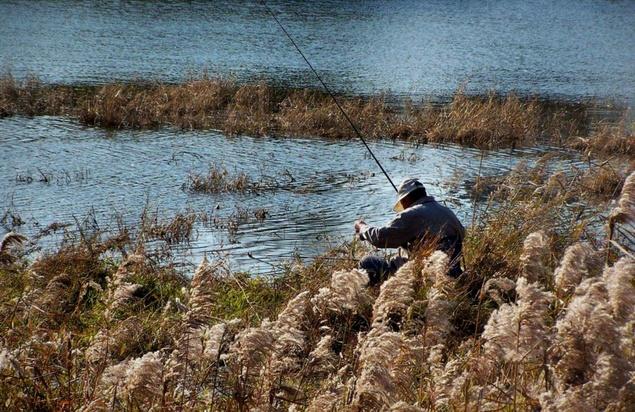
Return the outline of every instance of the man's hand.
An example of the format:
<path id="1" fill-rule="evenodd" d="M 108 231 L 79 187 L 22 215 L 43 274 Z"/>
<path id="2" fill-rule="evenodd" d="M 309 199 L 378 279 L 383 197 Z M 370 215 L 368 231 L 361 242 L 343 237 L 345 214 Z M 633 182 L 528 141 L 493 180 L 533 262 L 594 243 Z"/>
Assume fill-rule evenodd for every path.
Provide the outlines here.
<path id="1" fill-rule="evenodd" d="M 361 219 L 356 221 L 355 222 L 354 226 L 355 232 L 356 234 L 360 234 L 362 232 L 366 229 L 368 225 Z"/>

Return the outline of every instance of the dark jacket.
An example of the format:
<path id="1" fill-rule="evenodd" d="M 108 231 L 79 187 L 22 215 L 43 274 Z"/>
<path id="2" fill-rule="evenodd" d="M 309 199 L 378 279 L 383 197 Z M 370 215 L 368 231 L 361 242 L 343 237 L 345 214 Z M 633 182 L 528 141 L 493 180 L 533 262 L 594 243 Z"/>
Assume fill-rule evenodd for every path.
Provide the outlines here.
<path id="1" fill-rule="evenodd" d="M 416 201 L 412 206 L 398 214 L 393 220 L 383 227 L 369 227 L 360 234 L 360 239 L 367 241 L 379 248 L 394 248 L 401 247 L 411 251 L 423 241 L 430 239 L 438 240 L 438 249 L 447 252 L 453 260 L 453 264 L 457 265 L 460 257 L 465 230 L 455 214 L 448 208 L 440 204 L 431 196 L 426 196 Z"/>

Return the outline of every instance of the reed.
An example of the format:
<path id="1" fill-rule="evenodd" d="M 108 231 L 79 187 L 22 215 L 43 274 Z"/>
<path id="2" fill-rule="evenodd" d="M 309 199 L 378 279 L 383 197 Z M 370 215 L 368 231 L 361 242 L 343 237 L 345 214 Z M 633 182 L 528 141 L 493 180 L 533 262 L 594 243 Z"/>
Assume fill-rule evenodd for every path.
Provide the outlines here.
<path id="1" fill-rule="evenodd" d="M 170 126 L 185 129 L 218 129 L 229 135 L 246 134 L 256 136 L 310 136 L 337 139 L 349 139 L 357 137 L 329 96 L 320 90 L 276 87 L 264 82 L 240 84 L 230 80 L 204 76 L 178 84 L 144 82 L 81 86 L 44 84 L 33 76 L 20 81 L 6 73 L 0 80 L 0 117 L 19 115 L 68 115 L 87 125 L 118 129 L 144 129 Z M 579 104 L 534 97 L 522 97 L 513 93 L 502 95 L 492 92 L 482 95 L 469 95 L 460 87 L 446 104 L 418 103 L 381 94 L 369 97 L 338 96 L 339 101 L 365 137 L 409 140 L 420 143 L 451 143 L 488 149 L 525 146 L 541 143 L 564 145 L 601 155 L 619 154 L 628 155 L 633 153 L 634 138 L 625 118 L 618 122 L 603 121 L 590 126 L 593 103 Z"/>
<path id="2" fill-rule="evenodd" d="M 308 263 L 297 261 L 276 277 L 256 277 L 229 271 L 221 261 L 203 261 L 190 280 L 170 267 L 152 260 L 133 239 L 113 241 L 99 236 L 86 236 L 30 263 L 16 255 L 0 264 L 0 400 L 10 410 L 209 410 L 390 410 L 399 411 L 442 410 L 626 410 L 630 409 L 635 368 L 633 347 L 635 259 L 628 238 L 614 237 L 608 243 L 595 223 L 606 224 L 606 214 L 593 213 L 580 222 L 570 193 L 560 188 L 561 175 L 551 175 L 533 185 L 499 186 L 491 195 L 504 191 L 508 200 L 489 207 L 469 230 L 465 246 L 466 274 L 457 280 L 447 277 L 448 257 L 442 251 L 423 250 L 380 287 L 369 287 L 366 272 L 355 269 L 354 258 L 364 252 L 356 242 L 334 249 Z M 627 230 L 634 217 L 631 173 L 618 199 L 613 228 Z M 527 182 L 540 174 L 529 168 L 526 175 L 517 170 L 512 178 Z M 112 255 L 127 252 L 115 262 Z"/>

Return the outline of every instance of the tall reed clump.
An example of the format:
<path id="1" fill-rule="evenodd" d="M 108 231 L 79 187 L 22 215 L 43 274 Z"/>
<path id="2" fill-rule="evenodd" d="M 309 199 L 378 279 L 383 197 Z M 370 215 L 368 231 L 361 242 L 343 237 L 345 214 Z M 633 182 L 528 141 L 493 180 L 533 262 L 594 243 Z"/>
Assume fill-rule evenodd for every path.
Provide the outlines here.
<path id="1" fill-rule="evenodd" d="M 433 118 L 428 128 L 427 138 L 431 141 L 443 142 L 447 141 L 485 148 L 494 148 L 504 146 L 520 146 L 534 142 L 539 138 L 542 131 L 542 126 L 543 109 L 537 100 L 522 101 L 518 96 L 511 94 L 502 98 L 492 93 L 484 98 L 470 98 L 460 89 L 454 96 L 449 106 L 441 109 L 440 113 Z"/>
<path id="2" fill-rule="evenodd" d="M 28 76 L 22 80 L 17 79 L 9 73 L 6 73 L 0 77 L 0 118 L 9 116 L 18 115 L 32 116 L 41 115 L 60 115 L 71 114 L 79 96 L 82 92 L 81 90 L 68 87 L 62 87 L 47 85 L 43 84 L 38 78 L 32 75 Z"/>
<path id="3" fill-rule="evenodd" d="M 580 136 L 571 141 L 570 146 L 576 149 L 584 151 L 587 155 L 596 154 L 633 156 L 635 153 L 635 137 L 634 124 L 629 122 L 625 114 L 620 121 L 615 123 L 601 122 L 595 126 L 591 133 L 587 136 Z"/>
<path id="4" fill-rule="evenodd" d="M 544 179 L 539 187 L 501 188 L 512 200 L 479 215 L 480 223 L 470 227 L 465 249 L 466 274 L 455 279 L 448 276 L 449 257 L 442 251 L 422 250 L 379 287 L 369 286 L 367 272 L 355 269 L 351 254 L 360 252 L 357 244 L 330 252 L 309 265 L 296 264 L 275 280 L 230 272 L 221 262 L 204 259 L 187 282 L 168 268 L 156 265 L 139 247 L 116 264 L 104 254 L 109 248 L 99 241 L 66 247 L 29 265 L 16 257 L 0 264 L 0 403 L 9 410 L 340 410 L 435 411 L 458 410 L 590 410 L 627 411 L 633 408 L 635 381 L 635 265 L 630 224 L 635 218 L 632 190 L 635 174 L 628 176 L 617 203 L 612 228 L 622 230 L 626 236 L 594 237 L 594 231 L 580 229 L 573 213 L 562 203 L 572 195 L 551 189 L 560 176 Z"/>
<path id="5" fill-rule="evenodd" d="M 68 115 L 87 125 L 119 129 L 143 129 L 171 126 L 187 129 L 218 129 L 229 135 L 246 134 L 251 135 L 305 136 L 343 139 L 356 137 L 354 132 L 330 96 L 321 90 L 277 87 L 262 81 L 242 84 L 226 79 L 203 76 L 175 84 L 148 81 L 81 86 L 44 84 L 33 75 L 21 81 L 6 73 L 0 80 L 0 117 L 16 115 Z M 630 155 L 633 151 L 632 127 L 627 125 L 625 115 L 621 122 L 604 121 L 590 128 L 592 103 L 582 104 L 520 96 L 513 93 L 502 95 L 492 92 L 480 95 L 469 95 L 461 87 L 446 104 L 414 103 L 409 99 L 397 100 L 383 94 L 367 97 L 338 95 L 337 99 L 359 131 L 368 138 L 404 139 L 419 142 L 452 143 L 488 149 L 524 146 L 545 142 L 552 144 L 565 145 L 604 156 L 611 154 Z"/>

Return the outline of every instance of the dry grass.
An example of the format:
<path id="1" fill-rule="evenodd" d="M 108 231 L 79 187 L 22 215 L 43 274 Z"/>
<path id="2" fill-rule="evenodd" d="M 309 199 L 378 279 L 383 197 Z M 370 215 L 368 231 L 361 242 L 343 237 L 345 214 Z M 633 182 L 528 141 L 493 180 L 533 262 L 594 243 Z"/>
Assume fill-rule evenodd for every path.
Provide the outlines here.
<path id="1" fill-rule="evenodd" d="M 635 156 L 635 133 L 633 130 L 633 124 L 628 124 L 626 115 L 617 123 L 601 123 L 597 125 L 591 134 L 587 137 L 579 137 L 571 143 L 571 147 L 583 151 L 589 156 L 598 154 L 615 156 L 616 155 L 622 155 L 631 157 Z"/>
<path id="2" fill-rule="evenodd" d="M 61 115 L 73 113 L 79 95 L 84 92 L 81 88 L 62 87 L 43 84 L 36 76 L 29 76 L 21 81 L 15 78 L 10 74 L 5 74 L 0 79 L 0 118 L 8 116 L 17 115 L 35 116 L 38 115 Z"/>
<path id="3" fill-rule="evenodd" d="M 439 142 L 449 141 L 471 146 L 488 147 L 521 146 L 536 142 L 543 131 L 543 107 L 537 99 L 523 101 L 517 96 L 513 94 L 502 98 L 492 94 L 483 98 L 470 98 L 460 91 L 454 97 L 449 106 L 442 109 L 440 113 L 432 119 L 428 129 L 427 136 L 430 141 Z"/>
<path id="4" fill-rule="evenodd" d="M 355 258 L 366 252 L 356 242 L 336 248 L 306 264 L 297 260 L 270 278 L 229 272 L 222 261 L 200 263 L 191 281 L 145 255 L 130 235 L 106 240 L 87 235 L 30 264 L 11 258 L 0 265 L 0 403 L 10 410 L 288 410 L 484 410 L 628 410 L 631 404 L 635 358 L 632 328 L 635 323 L 635 264 L 627 237 L 616 236 L 607 244 L 592 223 L 606 220 L 583 202 L 572 201 L 580 196 L 572 177 L 547 173 L 539 167 L 516 170 L 491 192 L 491 200 L 478 207 L 476 223 L 469 229 L 465 245 L 466 275 L 456 280 L 446 276 L 448 258 L 441 252 L 423 250 L 379 288 L 368 288 L 366 273 L 354 270 Z M 631 175 L 618 203 L 620 216 L 610 230 L 630 231 L 628 224 L 633 219 Z M 119 250 L 125 255 L 116 263 L 109 256 Z M 184 216 L 165 227 L 183 227 Z"/>
<path id="5" fill-rule="evenodd" d="M 318 90 L 278 88 L 262 82 L 242 85 L 227 80 L 203 77 L 178 84 L 156 83 L 118 83 L 96 86 L 44 85 L 34 76 L 20 82 L 7 73 L 0 81 L 0 116 L 23 115 L 71 115 L 84 124 L 112 128 L 154 128 L 166 125 L 187 129 L 217 129 L 229 134 L 300 136 L 312 136 L 338 139 L 355 138 L 352 130 L 328 95 Z M 407 100 L 397 104 L 388 104 L 388 98 L 383 95 L 367 98 L 338 96 L 340 102 L 360 131 L 369 138 L 405 139 L 420 142 L 453 143 L 484 148 L 527 146 L 542 142 L 566 144 L 570 137 L 582 137 L 570 144 L 577 148 L 603 153 L 633 154 L 633 138 L 623 125 L 602 124 L 588 137 L 585 132 L 589 127 L 588 105 L 520 97 L 516 94 L 500 95 L 493 92 L 483 96 L 472 96 L 459 89 L 448 103 L 443 105 L 417 104 Z"/>
<path id="6" fill-rule="evenodd" d="M 200 174 L 190 173 L 184 187 L 193 192 L 209 193 L 257 191 L 260 185 L 244 172 L 230 173 L 223 165 L 211 164 L 208 170 L 205 174 Z"/>
<path id="7" fill-rule="evenodd" d="M 602 203 L 617 196 L 621 190 L 626 177 L 635 169 L 635 163 L 631 161 L 625 162 L 623 158 L 611 159 L 600 162 L 591 162 L 583 167 L 572 167 L 567 172 L 560 170 L 555 172 L 550 166 L 550 162 L 553 158 L 553 154 L 547 154 L 542 157 L 531 167 L 524 162 L 520 163 L 507 174 L 480 177 L 466 187 L 473 197 L 483 200 L 489 197 L 495 201 L 506 201 L 510 195 L 514 200 L 527 199 L 536 196 L 541 196 L 547 198 L 562 198 L 569 202 L 583 202 L 593 204 Z"/>

